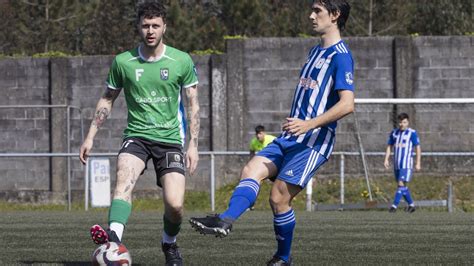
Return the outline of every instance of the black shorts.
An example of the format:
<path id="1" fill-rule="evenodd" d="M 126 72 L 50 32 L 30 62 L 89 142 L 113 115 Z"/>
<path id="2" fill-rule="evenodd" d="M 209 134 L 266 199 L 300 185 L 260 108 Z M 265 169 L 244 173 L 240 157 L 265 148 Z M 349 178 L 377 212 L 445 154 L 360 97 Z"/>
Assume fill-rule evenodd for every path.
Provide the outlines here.
<path id="1" fill-rule="evenodd" d="M 153 159 L 157 180 L 157 185 L 161 187 L 160 178 L 164 175 L 171 172 L 176 172 L 185 175 L 185 166 L 182 145 L 159 142 L 137 137 L 131 137 L 124 139 L 119 153 L 128 153 L 136 156 L 142 160 L 145 164 L 145 171 L 147 168 L 147 163 L 150 158 Z"/>

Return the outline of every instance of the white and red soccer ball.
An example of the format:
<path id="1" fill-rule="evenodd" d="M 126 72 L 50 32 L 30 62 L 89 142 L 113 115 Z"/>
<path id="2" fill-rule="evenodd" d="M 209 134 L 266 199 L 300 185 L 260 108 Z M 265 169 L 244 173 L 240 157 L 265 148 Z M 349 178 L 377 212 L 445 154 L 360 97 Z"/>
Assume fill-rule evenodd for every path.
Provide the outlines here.
<path id="1" fill-rule="evenodd" d="M 92 258 L 92 264 L 95 266 L 130 266 L 132 263 L 131 257 L 129 252 L 123 244 L 114 242 L 109 242 L 104 244 L 103 244 L 96 249 L 93 253 Z"/>

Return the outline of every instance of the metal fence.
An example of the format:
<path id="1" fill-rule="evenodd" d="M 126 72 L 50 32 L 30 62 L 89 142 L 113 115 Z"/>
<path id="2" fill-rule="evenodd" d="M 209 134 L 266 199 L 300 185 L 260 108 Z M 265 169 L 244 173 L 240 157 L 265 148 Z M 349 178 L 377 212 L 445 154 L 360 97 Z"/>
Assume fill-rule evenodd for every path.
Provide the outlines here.
<path id="1" fill-rule="evenodd" d="M 29 109 L 40 108 L 49 109 L 64 108 L 66 109 L 66 113 L 67 151 L 66 153 L 5 153 L 0 155 L 0 157 L 67 157 L 67 172 L 68 176 L 67 180 L 68 184 L 68 209 L 71 210 L 71 186 L 70 182 L 71 178 L 70 173 L 71 163 L 70 158 L 73 156 L 69 156 L 71 149 L 71 116 L 72 110 L 78 111 L 80 120 L 81 132 L 81 139 L 84 139 L 84 129 L 82 113 L 82 109 L 76 106 L 61 104 L 56 105 L 0 105 L 0 109 Z"/>
<path id="2" fill-rule="evenodd" d="M 210 202 L 211 210 L 215 212 L 215 195 L 216 187 L 215 164 L 216 156 L 227 156 L 231 155 L 248 156 L 250 152 L 246 151 L 203 151 L 198 154 L 205 156 L 210 156 L 210 174 L 209 178 L 210 182 L 210 186 L 209 190 L 210 196 Z M 345 205 L 344 191 L 345 173 L 345 161 L 347 156 L 360 156 L 360 152 L 333 152 L 332 157 L 338 157 L 340 166 L 339 170 L 340 184 L 340 207 Z M 11 157 L 21 157 L 25 158 L 30 157 L 66 157 L 69 159 L 73 157 L 78 158 L 80 153 L 0 153 L 0 158 Z M 474 152 L 423 152 L 421 156 L 461 156 L 474 157 Z M 68 178 L 67 182 L 68 186 L 67 190 L 68 192 L 68 210 L 71 210 L 71 167 L 69 162 L 67 166 Z M 307 210 L 314 210 L 311 199 L 312 197 L 312 186 L 309 184 L 306 191 L 307 199 Z M 113 157 L 117 156 L 117 153 L 92 153 L 89 157 Z M 382 156 L 386 153 L 380 152 L 366 152 L 365 156 Z M 88 187 L 85 185 L 85 193 L 88 194 Z M 85 184 L 88 184 L 88 180 L 85 180 Z M 88 205 L 85 198 L 86 205 Z M 439 203 L 434 203 L 435 205 Z"/>

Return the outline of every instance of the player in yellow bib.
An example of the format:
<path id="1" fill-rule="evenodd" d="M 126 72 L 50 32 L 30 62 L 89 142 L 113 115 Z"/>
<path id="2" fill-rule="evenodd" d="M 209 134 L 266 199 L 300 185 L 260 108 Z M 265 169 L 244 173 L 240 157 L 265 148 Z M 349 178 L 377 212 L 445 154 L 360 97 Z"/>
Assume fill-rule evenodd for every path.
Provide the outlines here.
<path id="1" fill-rule="evenodd" d="M 194 64 L 190 56 L 186 53 L 164 44 L 162 39 L 166 29 L 166 11 L 163 5 L 157 2 L 145 2 L 138 7 L 137 26 L 142 42 L 137 48 L 117 55 L 113 61 L 107 80 L 107 88 L 97 105 L 95 114 L 87 136 L 80 150 L 80 159 L 84 164 L 93 145 L 93 139 L 110 114 L 113 103 L 121 91 L 124 91 L 128 112 L 127 126 L 124 131 L 124 140 L 117 159 L 117 180 L 112 203 L 109 212 L 109 229 L 104 229 L 99 225 L 94 225 L 90 231 L 93 241 L 98 245 L 109 241 L 121 242 L 125 226 L 131 213 L 132 191 L 139 177 L 146 168 L 147 162 L 152 159 L 156 174 L 158 186 L 162 187 L 165 210 L 163 218 L 164 228 L 161 242 L 167 265 L 182 265 L 182 258 L 176 243 L 176 237 L 180 229 L 182 219 L 185 188 L 185 166 L 193 173 L 197 167 L 198 159 L 199 107 L 197 89 L 198 81 Z M 185 156 L 183 152 L 186 136 L 186 125 L 185 112 L 180 93 L 184 89 L 188 98 L 190 110 L 190 140 Z"/>
<path id="2" fill-rule="evenodd" d="M 266 133 L 265 130 L 264 126 L 260 125 L 258 125 L 255 129 L 256 136 L 250 141 L 249 148 L 251 156 L 252 157 L 273 141 L 276 137 Z"/>

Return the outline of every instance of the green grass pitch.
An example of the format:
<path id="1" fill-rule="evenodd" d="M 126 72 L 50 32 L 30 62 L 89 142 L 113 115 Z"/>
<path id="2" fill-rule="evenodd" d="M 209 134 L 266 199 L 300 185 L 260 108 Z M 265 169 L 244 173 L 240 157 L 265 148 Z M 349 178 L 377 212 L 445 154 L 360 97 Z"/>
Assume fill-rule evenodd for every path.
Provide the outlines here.
<path id="1" fill-rule="evenodd" d="M 461 213 L 429 212 L 421 209 L 412 214 L 401 212 L 390 214 L 384 211 L 332 212 L 312 212 L 298 211 L 296 227 L 292 253 L 295 265 L 344 265 L 431 264 L 471 265 L 474 261 L 474 244 L 473 229 L 474 213 Z M 90 256 L 95 247 L 89 237 L 89 228 L 92 224 L 106 222 L 107 212 L 94 210 L 89 212 L 81 211 L 3 211 L 0 216 L 0 227 L 1 265 L 89 265 Z M 191 215 L 202 215 L 202 213 L 188 212 L 178 240 L 186 265 L 263 265 L 272 256 L 276 245 L 273 232 L 272 215 L 267 211 L 252 211 L 246 213 L 235 225 L 231 235 L 223 239 L 201 235 L 192 230 L 187 220 Z M 162 220 L 162 212 L 154 211 L 135 211 L 131 216 L 123 241 L 131 253 L 134 265 L 164 265 L 164 259 L 160 247 Z"/>

